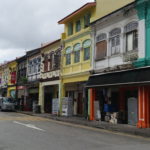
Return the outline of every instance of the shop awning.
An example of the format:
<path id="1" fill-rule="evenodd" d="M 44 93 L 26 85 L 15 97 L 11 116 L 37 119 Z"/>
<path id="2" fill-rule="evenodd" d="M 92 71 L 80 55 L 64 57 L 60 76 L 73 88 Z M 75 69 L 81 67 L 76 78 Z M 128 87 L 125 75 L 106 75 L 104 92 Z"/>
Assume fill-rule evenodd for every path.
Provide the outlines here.
<path id="1" fill-rule="evenodd" d="M 88 81 L 86 87 L 90 88 L 91 87 L 104 87 L 109 86 L 122 85 L 126 85 L 143 84 L 150 83 L 150 68 L 148 67 L 146 68 L 136 69 L 132 70 L 117 72 L 102 74 L 98 74 L 90 76 Z"/>

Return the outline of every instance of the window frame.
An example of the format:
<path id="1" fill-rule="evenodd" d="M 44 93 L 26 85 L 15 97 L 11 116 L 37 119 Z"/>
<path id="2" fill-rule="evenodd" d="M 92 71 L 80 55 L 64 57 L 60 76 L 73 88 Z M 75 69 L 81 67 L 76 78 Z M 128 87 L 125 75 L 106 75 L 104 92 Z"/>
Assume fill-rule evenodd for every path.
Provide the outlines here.
<path id="1" fill-rule="evenodd" d="M 89 12 L 85 14 L 84 17 L 84 28 L 86 28 L 90 26 L 90 23 L 91 13 Z"/>
<path id="2" fill-rule="evenodd" d="M 82 31 L 81 30 L 81 20 L 80 19 L 76 21 L 76 32 Z M 79 23 L 79 24 L 78 25 L 78 23 Z"/>
<path id="3" fill-rule="evenodd" d="M 71 59 L 72 47 L 70 46 L 66 48 L 65 51 L 65 64 L 66 66 L 71 65 Z M 69 59 L 69 60 L 68 61 L 68 59 Z"/>
<path id="4" fill-rule="evenodd" d="M 126 52 L 130 52 L 138 50 L 138 21 L 131 21 L 133 22 L 129 22 L 124 28 L 125 36 L 125 38 L 126 42 L 125 40 L 126 46 Z M 128 35 L 132 35 L 132 50 L 130 49 L 128 49 L 128 43 L 129 45 L 128 40 Z"/>
<path id="5" fill-rule="evenodd" d="M 44 68 L 44 72 L 48 72 L 49 68 L 48 66 L 49 64 L 48 57 L 47 53 L 44 57 L 44 63 L 43 61 Z"/>
<path id="6" fill-rule="evenodd" d="M 73 34 L 73 22 L 69 22 L 71 23 L 68 23 L 68 36 L 74 35 Z"/>
<path id="7" fill-rule="evenodd" d="M 108 43 L 107 38 L 107 34 L 106 33 L 103 33 L 99 34 L 96 38 L 96 46 L 95 59 L 96 61 L 104 59 L 106 56 L 107 58 L 107 48 L 108 50 L 107 45 Z M 102 42 L 106 42 L 106 50 L 105 50 L 106 52 L 105 56 L 101 56 L 101 57 L 102 58 L 98 57 L 98 52 L 97 45 Z"/>
<path id="8" fill-rule="evenodd" d="M 54 60 L 55 65 L 55 69 L 59 69 L 60 68 L 61 58 L 61 49 L 60 51 L 59 49 L 55 51 Z"/>
<path id="9" fill-rule="evenodd" d="M 83 42 L 82 46 L 83 44 L 82 48 L 83 46 L 83 60 L 86 61 L 90 60 L 90 55 L 91 51 L 90 53 L 91 49 L 91 45 L 92 43 L 90 39 L 88 39 L 84 41 Z M 86 59 L 86 54 L 85 56 L 86 52 L 88 52 L 88 57 Z M 88 42 L 89 42 L 89 43 L 88 44 Z"/>
<path id="10" fill-rule="evenodd" d="M 74 50 L 73 48 L 74 54 L 74 63 L 79 63 L 80 61 L 80 55 L 81 45 L 82 44 L 78 43 L 74 45 Z"/>
<path id="11" fill-rule="evenodd" d="M 54 70 L 55 68 L 55 54 L 53 50 L 50 54 L 50 70 Z"/>
<path id="12" fill-rule="evenodd" d="M 118 55 L 120 53 L 121 43 L 121 28 L 120 27 L 112 29 L 109 33 L 109 41 L 111 52 L 111 56 Z M 114 45 L 114 46 L 111 45 L 115 44 Z"/>

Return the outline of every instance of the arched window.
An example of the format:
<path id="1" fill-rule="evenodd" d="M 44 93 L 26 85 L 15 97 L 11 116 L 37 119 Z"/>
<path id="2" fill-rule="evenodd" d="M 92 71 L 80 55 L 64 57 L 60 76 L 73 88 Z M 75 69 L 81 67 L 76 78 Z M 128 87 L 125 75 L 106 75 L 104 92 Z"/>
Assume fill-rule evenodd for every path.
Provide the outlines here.
<path id="1" fill-rule="evenodd" d="M 120 53 L 120 42 L 121 28 L 117 28 L 113 29 L 109 34 L 110 40 L 111 51 L 111 55 L 114 55 Z"/>
<path id="2" fill-rule="evenodd" d="M 73 51 L 74 49 L 74 63 L 76 63 L 80 62 L 80 55 L 81 45 L 82 44 L 79 43 L 75 44 Z"/>
<path id="3" fill-rule="evenodd" d="M 107 35 L 104 33 L 101 34 L 96 37 L 96 57 L 95 55 L 96 60 L 99 60 L 105 58 L 107 54 Z"/>
<path id="4" fill-rule="evenodd" d="M 137 50 L 138 46 L 138 22 L 134 21 L 129 23 L 125 26 L 124 30 L 126 35 L 126 51 L 129 52 L 127 51 Z"/>
<path id="5" fill-rule="evenodd" d="M 107 36 L 106 33 L 102 33 L 96 37 L 96 42 L 100 42 L 101 41 L 106 40 Z"/>
<path id="6" fill-rule="evenodd" d="M 66 55 L 66 65 L 72 64 L 71 63 L 71 56 L 72 48 L 71 47 L 67 47 L 65 51 Z"/>
<path id="7" fill-rule="evenodd" d="M 83 47 L 84 53 L 83 58 L 85 62 L 87 60 L 90 59 L 90 54 L 91 44 L 91 40 L 89 38 L 87 41 L 86 39 L 83 43 Z"/>

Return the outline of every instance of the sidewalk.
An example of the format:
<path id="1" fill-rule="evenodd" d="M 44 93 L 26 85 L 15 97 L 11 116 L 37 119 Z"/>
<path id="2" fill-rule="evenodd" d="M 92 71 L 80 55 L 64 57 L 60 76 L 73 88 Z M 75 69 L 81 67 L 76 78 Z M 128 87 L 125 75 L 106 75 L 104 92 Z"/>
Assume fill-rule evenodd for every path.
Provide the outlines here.
<path id="1" fill-rule="evenodd" d="M 115 132 L 120 132 L 128 134 L 141 136 L 144 137 L 149 137 L 150 139 L 150 128 L 146 129 L 140 129 L 134 126 L 129 125 L 125 124 L 113 124 L 105 122 L 95 121 L 89 121 L 84 118 L 78 117 L 64 117 L 60 116 L 60 117 L 49 114 L 43 113 L 45 114 L 35 114 L 31 112 L 18 111 L 18 113 L 21 113 L 34 116 L 42 117 L 52 119 L 59 121 L 68 122 L 70 123 L 83 125 L 91 127 L 103 129 Z"/>

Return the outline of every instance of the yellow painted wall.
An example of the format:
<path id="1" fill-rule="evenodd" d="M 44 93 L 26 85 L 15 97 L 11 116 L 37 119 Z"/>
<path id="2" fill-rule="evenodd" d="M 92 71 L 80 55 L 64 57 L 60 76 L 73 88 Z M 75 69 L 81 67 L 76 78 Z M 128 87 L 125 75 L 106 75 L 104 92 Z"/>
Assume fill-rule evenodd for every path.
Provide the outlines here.
<path id="1" fill-rule="evenodd" d="M 13 62 L 8 63 L 9 72 L 8 77 L 8 85 L 12 85 L 11 80 L 11 75 L 10 72 L 11 74 L 10 70 L 11 72 L 10 68 L 14 71 L 18 70 L 17 69 L 17 62 L 15 61 L 11 61 Z"/>
<path id="2" fill-rule="evenodd" d="M 85 14 L 89 13 L 90 11 L 91 17 L 94 17 L 95 13 L 95 8 L 90 8 L 87 10 L 83 11 L 78 14 L 77 14 L 71 18 L 64 24 L 65 28 L 64 27 L 64 32 L 62 35 L 62 41 L 64 44 L 64 48 L 62 53 L 62 55 L 63 53 L 61 62 L 62 60 L 61 72 L 62 84 L 66 83 L 75 82 L 87 81 L 89 77 L 89 71 L 91 68 L 92 50 L 92 45 L 91 43 L 90 55 L 90 59 L 85 61 L 83 57 L 84 55 L 83 47 L 80 51 L 80 62 L 76 63 L 74 63 L 74 53 L 71 53 L 71 63 L 70 65 L 66 65 L 66 58 L 65 54 L 66 48 L 71 46 L 73 50 L 73 48 L 75 44 L 80 43 L 82 47 L 82 45 L 84 41 L 90 39 L 91 41 L 91 29 L 90 27 L 84 28 L 84 18 Z M 68 25 L 71 21 L 73 24 L 73 34 L 68 36 Z M 80 20 L 81 22 L 81 30 L 78 32 L 74 31 L 76 30 L 76 21 L 77 21 Z"/>
<path id="3" fill-rule="evenodd" d="M 64 84 L 67 83 L 71 83 L 78 82 L 87 81 L 89 77 L 90 73 L 89 75 L 88 73 L 84 75 L 82 73 L 80 76 L 70 77 L 72 76 L 62 79 L 64 80 L 62 80 Z"/>
<path id="4" fill-rule="evenodd" d="M 92 22 L 104 16 L 109 14 L 110 13 L 111 13 L 116 10 L 129 4 L 135 1 L 136 0 L 95 0 L 97 1 L 96 10 L 96 16 L 91 18 L 91 22 Z"/>
<path id="5" fill-rule="evenodd" d="M 8 86 L 12 86 L 10 87 L 8 87 L 7 90 L 7 96 L 10 97 L 10 93 L 12 90 L 16 90 L 16 86 L 11 83 L 11 71 L 16 71 L 17 69 L 17 62 L 15 61 L 13 61 L 7 64 L 7 66 L 9 71 L 8 76 Z"/>
<path id="6" fill-rule="evenodd" d="M 84 15 L 88 13 L 92 14 L 91 15 L 91 18 L 95 17 L 95 11 L 96 13 L 95 8 L 91 8 L 91 9 L 84 11 L 80 14 L 75 15 L 74 17 L 69 20 L 68 21 L 68 22 L 64 24 L 64 31 L 63 36 L 65 37 L 61 37 L 63 41 L 64 40 L 69 39 L 75 36 L 82 34 L 82 33 L 87 31 L 88 30 L 90 29 L 88 28 L 84 28 Z M 68 36 L 68 25 L 69 23 L 73 23 L 73 34 Z M 81 30 L 78 32 L 75 31 L 76 27 L 76 21 L 77 21 L 80 20 L 81 22 Z"/>
<path id="7" fill-rule="evenodd" d="M 67 75 L 71 75 L 77 73 L 81 73 L 87 71 L 91 69 L 91 59 L 93 58 L 91 58 L 88 60 L 84 61 L 83 59 L 83 55 L 84 51 L 82 50 L 80 50 L 80 62 L 76 63 L 74 63 L 74 53 L 71 53 L 71 63 L 70 65 L 66 65 L 66 59 L 65 55 L 63 55 L 62 60 L 63 61 L 62 76 Z M 70 46 L 73 48 L 75 44 L 80 43 L 82 45 L 85 40 L 90 39 L 91 39 L 90 34 L 87 35 L 81 38 L 74 40 L 70 42 L 65 43 L 65 47 L 63 51 L 64 54 L 66 49 L 66 48 Z M 90 57 L 92 54 L 92 48 L 90 52 L 91 53 Z M 90 31 L 89 27 L 88 30 L 89 31 Z"/>
<path id="8" fill-rule="evenodd" d="M 11 96 L 10 93 L 12 90 L 16 91 L 16 86 L 12 86 L 14 87 L 8 87 L 7 90 L 7 97 L 10 97 Z"/>

